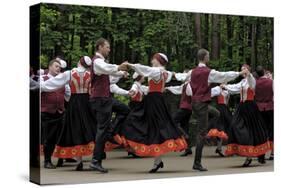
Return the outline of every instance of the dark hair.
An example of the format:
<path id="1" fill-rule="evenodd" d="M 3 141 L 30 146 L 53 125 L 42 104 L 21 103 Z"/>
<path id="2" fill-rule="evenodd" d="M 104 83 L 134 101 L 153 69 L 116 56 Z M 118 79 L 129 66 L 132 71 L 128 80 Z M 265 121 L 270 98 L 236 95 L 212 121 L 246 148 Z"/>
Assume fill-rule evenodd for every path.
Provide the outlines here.
<path id="1" fill-rule="evenodd" d="M 197 57 L 198 61 L 203 61 L 205 57 L 209 52 L 205 49 L 199 49 L 197 53 Z"/>
<path id="2" fill-rule="evenodd" d="M 96 41 L 95 46 L 95 47 L 96 52 L 99 48 L 99 46 L 104 46 L 104 45 L 106 42 L 109 43 L 108 40 L 107 40 L 103 38 L 100 38 Z"/>
<path id="3" fill-rule="evenodd" d="M 51 66 L 56 62 L 60 64 L 60 62 L 56 59 L 54 59 L 50 61 L 48 66 Z"/>
<path id="4" fill-rule="evenodd" d="M 259 65 L 259 66 L 256 67 L 256 72 L 259 77 L 260 77 L 264 76 L 265 72 L 263 67 Z"/>

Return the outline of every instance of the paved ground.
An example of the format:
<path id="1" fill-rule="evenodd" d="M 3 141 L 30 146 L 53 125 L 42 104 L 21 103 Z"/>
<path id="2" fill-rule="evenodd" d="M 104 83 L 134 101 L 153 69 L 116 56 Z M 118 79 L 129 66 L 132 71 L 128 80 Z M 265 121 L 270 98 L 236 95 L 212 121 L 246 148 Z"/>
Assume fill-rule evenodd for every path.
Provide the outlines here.
<path id="1" fill-rule="evenodd" d="M 42 168 L 41 173 L 41 180 L 42 184 L 59 184 L 82 183 L 114 181 L 149 179 L 176 177 L 204 176 L 207 175 L 232 174 L 238 173 L 261 172 L 268 172 L 273 171 L 273 161 L 269 161 L 264 165 L 260 165 L 255 159 L 253 162 L 251 167 L 245 168 L 240 167 L 246 158 L 240 157 L 233 157 L 221 158 L 214 153 L 216 147 L 205 147 L 203 157 L 203 164 L 210 170 L 206 172 L 199 172 L 192 170 L 192 167 L 194 154 L 186 157 L 179 157 L 179 153 L 169 153 L 163 157 L 164 164 L 164 168 L 160 169 L 158 173 L 152 174 L 146 173 L 152 166 L 153 162 L 153 158 L 133 158 L 127 157 L 127 153 L 121 149 L 108 152 L 107 156 L 108 158 L 103 162 L 103 166 L 110 170 L 108 174 L 101 174 L 97 172 L 88 170 L 88 168 L 90 161 L 90 157 L 85 158 L 84 167 L 85 171 L 80 172 L 74 171 L 75 163 L 68 163 L 63 167 L 55 169 L 46 169 Z"/>

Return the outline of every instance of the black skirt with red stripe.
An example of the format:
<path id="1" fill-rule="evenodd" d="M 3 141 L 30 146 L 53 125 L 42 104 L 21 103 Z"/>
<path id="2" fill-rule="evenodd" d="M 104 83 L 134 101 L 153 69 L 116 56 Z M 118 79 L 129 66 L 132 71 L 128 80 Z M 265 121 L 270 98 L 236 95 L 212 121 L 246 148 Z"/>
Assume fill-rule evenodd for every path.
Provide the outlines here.
<path id="1" fill-rule="evenodd" d="M 264 154 L 270 150 L 271 150 L 271 146 L 267 136 L 266 127 L 265 123 L 261 115 L 255 102 L 253 101 L 245 101 L 247 102 L 240 103 L 237 108 L 232 120 L 228 134 L 229 138 L 227 148 L 225 152 L 226 155 L 235 155 L 251 157 L 257 157 Z"/>
<path id="2" fill-rule="evenodd" d="M 159 156 L 164 154 L 168 152 L 177 151 L 181 151 L 187 148 L 187 143 L 178 127 L 174 123 L 171 116 L 171 113 L 169 112 L 162 93 L 154 92 L 148 94 L 144 99 L 143 104 L 139 103 L 131 112 L 128 116 L 124 127 L 122 131 L 122 140 L 125 147 L 132 152 L 139 156 Z"/>
<path id="3" fill-rule="evenodd" d="M 59 136 L 55 150 L 53 154 L 54 157 L 63 158 L 81 157 L 82 156 L 92 155 L 95 145 L 95 138 L 97 127 L 94 114 L 92 114 L 89 101 L 89 94 L 72 94 L 65 114 L 65 120 L 63 124 L 61 132 Z M 110 150 L 118 146 L 117 144 L 113 144 L 108 141 L 105 146 L 106 151 Z"/>
<path id="4" fill-rule="evenodd" d="M 209 137 L 217 137 L 226 140 L 228 139 L 228 135 L 227 134 L 230 124 L 232 120 L 232 115 L 228 108 L 225 104 L 218 104 L 216 107 L 218 111 L 219 109 L 220 114 L 219 118 L 215 118 L 210 121 L 209 124 L 209 131 L 207 135 Z"/>

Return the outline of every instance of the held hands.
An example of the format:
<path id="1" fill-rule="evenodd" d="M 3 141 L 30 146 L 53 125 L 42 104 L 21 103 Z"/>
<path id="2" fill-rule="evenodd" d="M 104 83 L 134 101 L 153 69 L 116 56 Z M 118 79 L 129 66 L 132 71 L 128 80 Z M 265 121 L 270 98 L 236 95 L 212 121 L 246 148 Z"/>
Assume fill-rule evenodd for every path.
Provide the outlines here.
<path id="1" fill-rule="evenodd" d="M 127 71 L 129 68 L 130 67 L 130 63 L 127 61 L 124 62 L 118 66 L 118 70 Z"/>
<path id="2" fill-rule="evenodd" d="M 244 75 L 248 76 L 250 74 L 249 70 L 245 68 L 246 69 L 244 69 L 238 74 L 240 75 Z"/>
<path id="3" fill-rule="evenodd" d="M 223 89 L 227 88 L 226 87 L 226 84 L 222 84 L 219 86 Z"/>
<path id="4" fill-rule="evenodd" d="M 128 95 L 132 97 L 133 96 L 135 95 L 135 91 L 131 90 L 130 90 L 128 94 Z"/>
<path id="5" fill-rule="evenodd" d="M 125 71 L 123 73 L 123 77 L 127 79 L 129 77 L 129 73 Z"/>

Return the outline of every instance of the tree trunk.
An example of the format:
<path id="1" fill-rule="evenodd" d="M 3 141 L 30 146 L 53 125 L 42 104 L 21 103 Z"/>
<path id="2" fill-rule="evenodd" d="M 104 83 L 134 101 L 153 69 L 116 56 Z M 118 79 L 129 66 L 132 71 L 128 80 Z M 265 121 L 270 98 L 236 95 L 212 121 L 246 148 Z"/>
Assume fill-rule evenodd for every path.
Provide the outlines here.
<path id="1" fill-rule="evenodd" d="M 212 16 L 212 44 L 211 53 L 211 57 L 213 60 L 217 60 L 219 57 L 219 40 L 220 42 L 219 35 L 219 15 L 215 14 L 213 15 Z"/>
<path id="2" fill-rule="evenodd" d="M 196 42 L 198 47 L 201 48 L 202 44 L 201 37 L 201 20 L 200 22 L 201 14 L 199 13 L 195 13 L 195 30 Z"/>
<path id="3" fill-rule="evenodd" d="M 239 18 L 239 29 L 238 33 L 239 31 L 238 37 L 239 35 L 238 39 L 238 43 L 241 43 L 240 44 L 240 45 L 238 44 L 239 47 L 238 51 L 239 51 L 238 55 L 240 56 L 238 57 L 242 57 L 242 61 L 244 61 L 245 57 L 244 59 L 244 35 L 245 31 L 244 26 L 244 18 L 245 17 L 241 16 Z"/>
<path id="4" fill-rule="evenodd" d="M 251 65 L 253 69 L 254 70 L 256 66 L 257 56 L 257 25 L 258 24 L 254 23 L 252 24 L 251 25 Z"/>
<path id="5" fill-rule="evenodd" d="M 232 50 L 233 50 L 232 44 L 233 30 L 233 26 L 231 16 L 227 16 L 226 18 L 227 30 L 227 51 L 228 57 L 232 62 L 233 56 Z"/>
<path id="6" fill-rule="evenodd" d="M 71 35 L 71 46 L 70 51 L 72 52 L 74 48 L 74 42 L 75 28 L 75 16 L 76 15 L 72 14 L 72 23 L 73 27 Z M 71 66 L 73 58 L 72 60 L 72 54 L 70 54 L 68 63 L 68 67 L 73 67 Z"/>
<path id="7" fill-rule="evenodd" d="M 204 37 L 203 44 L 203 48 L 208 49 L 209 47 L 209 14 L 205 14 L 204 19 L 205 17 L 204 24 L 204 34 L 203 39 Z"/>

